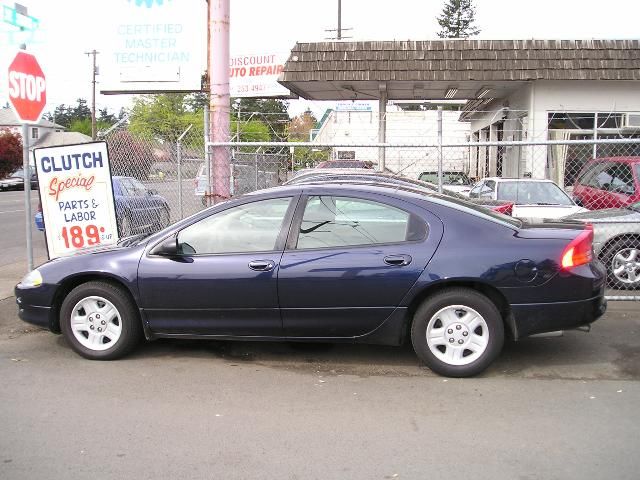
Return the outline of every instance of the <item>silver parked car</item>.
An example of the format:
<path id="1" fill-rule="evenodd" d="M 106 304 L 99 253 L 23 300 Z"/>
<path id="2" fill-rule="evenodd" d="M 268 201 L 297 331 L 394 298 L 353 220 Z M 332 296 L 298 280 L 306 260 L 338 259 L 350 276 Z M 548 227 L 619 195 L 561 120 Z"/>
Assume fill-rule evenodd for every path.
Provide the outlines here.
<path id="1" fill-rule="evenodd" d="M 636 203 L 623 208 L 616 208 L 590 211 L 566 216 L 565 219 L 572 219 L 593 224 L 594 238 L 593 246 L 595 255 L 604 263 L 607 269 L 609 286 L 621 289 L 640 289 L 640 203 Z"/>

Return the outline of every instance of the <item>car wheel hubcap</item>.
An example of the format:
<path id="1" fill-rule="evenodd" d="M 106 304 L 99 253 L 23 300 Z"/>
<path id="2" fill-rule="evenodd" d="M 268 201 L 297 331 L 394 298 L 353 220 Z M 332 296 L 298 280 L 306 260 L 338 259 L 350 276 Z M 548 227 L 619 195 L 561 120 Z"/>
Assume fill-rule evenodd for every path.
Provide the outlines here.
<path id="1" fill-rule="evenodd" d="M 453 305 L 444 308 L 437 312 L 428 322 L 426 334 L 427 343 L 432 353 L 440 360 L 451 365 L 466 365 L 475 361 L 483 354 L 487 347 L 489 338 L 489 333 L 487 324 L 483 317 L 476 311 L 469 307 L 461 305 Z"/>
<path id="2" fill-rule="evenodd" d="M 620 282 L 626 284 L 632 284 L 640 280 L 640 263 L 638 259 L 639 250 L 635 248 L 626 248 L 616 253 L 612 261 L 611 268 L 616 279 Z"/>
<path id="3" fill-rule="evenodd" d="M 105 350 L 114 346 L 120 337 L 122 332 L 122 324 L 119 312 L 111 302 L 102 297 L 96 296 L 91 296 L 83 299 L 76 304 L 72 311 L 71 318 L 71 329 L 74 336 L 82 346 L 92 350 L 99 351 Z"/>

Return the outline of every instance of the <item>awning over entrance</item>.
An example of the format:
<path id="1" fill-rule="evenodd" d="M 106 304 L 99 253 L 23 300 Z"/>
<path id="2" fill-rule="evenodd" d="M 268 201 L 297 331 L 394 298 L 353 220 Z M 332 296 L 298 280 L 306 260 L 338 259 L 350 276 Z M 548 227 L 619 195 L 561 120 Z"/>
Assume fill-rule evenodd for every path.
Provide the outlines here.
<path id="1" fill-rule="evenodd" d="M 371 100 L 380 98 L 380 83 L 386 84 L 386 94 L 389 100 L 424 100 L 502 98 L 525 83 L 534 80 L 640 80 L 640 40 L 431 40 L 427 41 L 394 41 L 298 43 L 292 50 L 279 82 L 300 97 L 311 100 Z"/>

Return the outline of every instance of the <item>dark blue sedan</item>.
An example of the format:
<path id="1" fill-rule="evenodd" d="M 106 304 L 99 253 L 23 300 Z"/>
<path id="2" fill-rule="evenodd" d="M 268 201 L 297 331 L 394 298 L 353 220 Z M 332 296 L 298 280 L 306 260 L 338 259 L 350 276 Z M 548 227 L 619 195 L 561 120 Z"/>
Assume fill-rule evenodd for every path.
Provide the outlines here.
<path id="1" fill-rule="evenodd" d="M 27 275 L 15 290 L 21 319 L 63 333 L 74 350 L 88 359 L 114 359 L 129 353 L 143 334 L 147 338 L 206 338 L 211 339 L 358 342 L 398 345 L 410 339 L 419 358 L 437 373 L 450 376 L 469 376 L 481 372 L 499 355 L 506 335 L 516 339 L 539 333 L 588 326 L 605 312 L 604 269 L 592 256 L 592 231 L 579 223 L 528 224 L 453 198 L 404 187 L 350 183 L 294 185 L 256 192 L 215 206 L 131 245 L 49 261 Z"/>
<path id="2" fill-rule="evenodd" d="M 118 225 L 119 236 L 124 237 L 141 233 L 148 233 L 159 230 L 169 225 L 170 221 L 170 208 L 165 198 L 160 195 L 153 189 L 149 189 L 138 180 L 132 177 L 114 176 L 112 182 L 114 194 L 115 208 Z M 41 208 L 34 217 L 36 227 L 42 232 L 45 228 Z"/>

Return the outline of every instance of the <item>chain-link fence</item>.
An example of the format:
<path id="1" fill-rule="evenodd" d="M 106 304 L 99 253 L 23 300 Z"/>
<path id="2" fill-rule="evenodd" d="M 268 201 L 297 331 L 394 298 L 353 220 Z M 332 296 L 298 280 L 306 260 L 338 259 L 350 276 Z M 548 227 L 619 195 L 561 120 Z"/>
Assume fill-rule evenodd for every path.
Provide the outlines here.
<path id="1" fill-rule="evenodd" d="M 124 234 L 155 230 L 227 198 L 323 172 L 335 176 L 383 171 L 395 181 L 422 181 L 437 191 L 440 178 L 444 193 L 463 197 L 501 212 L 526 219 L 571 219 L 592 225 L 594 232 L 594 252 L 607 268 L 610 299 L 640 299 L 640 138 L 634 133 L 566 134 L 549 129 L 542 135 L 552 140 L 527 139 L 525 122 L 510 125 L 507 121 L 495 131 L 468 133 L 470 128 L 458 125 L 459 112 L 443 112 L 444 135 L 439 136 L 433 121 L 437 112 L 409 112 L 411 117 L 424 117 L 424 124 L 431 126 L 418 133 L 402 128 L 404 120 L 395 126 L 387 116 L 391 129 L 386 143 L 377 143 L 378 120 L 367 111 L 343 120 L 349 128 L 330 132 L 327 121 L 304 142 L 205 142 L 203 129 L 195 127 L 174 132 L 164 138 L 131 132 L 125 125 L 104 135 L 110 150 L 120 228 Z"/>

